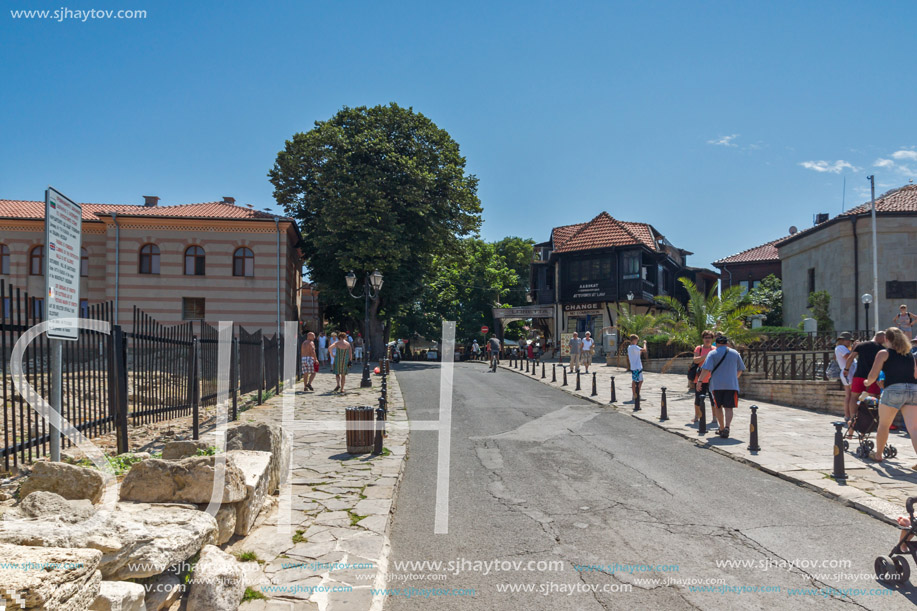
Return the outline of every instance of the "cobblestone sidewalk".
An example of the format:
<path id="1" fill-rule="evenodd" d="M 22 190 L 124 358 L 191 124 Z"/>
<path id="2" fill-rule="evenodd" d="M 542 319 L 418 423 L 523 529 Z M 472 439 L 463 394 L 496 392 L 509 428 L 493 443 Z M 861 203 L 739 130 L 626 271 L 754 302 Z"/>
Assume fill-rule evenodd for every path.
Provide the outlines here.
<path id="1" fill-rule="evenodd" d="M 834 425 L 840 417 L 815 411 L 740 399 L 740 407 L 736 409 L 729 439 L 721 439 L 716 433 L 717 428 L 708 402 L 706 410 L 708 422 L 714 422 L 702 437 L 693 423 L 693 392 L 689 392 L 685 375 L 646 373 L 641 395 L 641 411 L 633 412 L 630 372 L 619 367 L 603 365 L 593 366 L 590 375 L 581 375 L 581 391 L 576 391 L 576 374 L 568 374 L 568 385 L 564 388 L 561 365 L 545 362 L 545 379 L 541 379 L 541 366 L 534 377 L 509 365 L 509 361 L 502 361 L 500 373 L 520 373 L 613 409 L 622 411 L 681 436 L 697 444 L 830 496 L 882 519 L 892 520 L 905 513 L 904 504 L 907 497 L 917 494 L 917 472 L 911 469 L 917 462 L 917 454 L 904 430 L 890 433 L 889 441 L 898 451 L 897 457 L 877 463 L 858 458 L 854 454 L 857 443 L 851 439 L 849 451 L 845 453 L 846 483 L 839 483 L 830 477 L 833 470 Z M 753 404 L 758 406 L 759 453 L 748 451 L 750 415 L 749 406 Z M 659 421 L 662 387 L 666 387 L 668 421 Z M 610 404 L 612 375 L 616 386 L 616 403 Z M 597 396 L 591 396 L 593 371 L 595 372 Z M 556 367 L 557 381 L 552 383 L 552 367 Z"/>
<path id="2" fill-rule="evenodd" d="M 228 550 L 246 562 L 247 587 L 266 598 L 244 602 L 240 608 L 245 611 L 282 610 L 357 611 L 382 608 L 382 597 L 373 597 L 370 587 L 382 588 L 390 548 L 387 535 L 390 513 L 404 461 L 407 437 L 407 427 L 392 428 L 384 442 L 385 451 L 380 456 L 347 454 L 344 430 L 321 430 L 322 424 L 330 421 L 343 422 L 345 407 L 364 405 L 378 406 L 382 378 L 373 375 L 373 388 L 359 389 L 360 372 L 356 366 L 348 377 L 348 389 L 345 395 L 331 394 L 335 378 L 329 373 L 321 372 L 313 383 L 316 392 L 303 392 L 298 384 L 295 399 L 295 417 L 298 423 L 292 430 L 292 479 L 280 491 L 279 499 L 290 493 L 292 500 L 292 532 L 285 533 L 278 530 L 280 504 L 247 536 L 232 543 Z M 282 395 L 241 415 L 240 420 L 280 423 L 282 414 Z M 394 375 L 388 376 L 389 421 L 406 423 L 407 417 L 400 389 Z"/>

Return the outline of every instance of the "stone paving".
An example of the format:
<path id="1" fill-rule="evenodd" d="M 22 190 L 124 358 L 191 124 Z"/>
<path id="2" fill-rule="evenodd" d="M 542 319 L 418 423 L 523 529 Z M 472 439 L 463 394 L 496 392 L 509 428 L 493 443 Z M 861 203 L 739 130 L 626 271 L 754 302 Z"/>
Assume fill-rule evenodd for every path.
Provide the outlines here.
<path id="1" fill-rule="evenodd" d="M 881 519 L 893 521 L 898 515 L 905 515 L 904 504 L 907 497 L 917 495 L 917 471 L 910 468 L 917 463 L 917 454 L 904 430 L 891 432 L 888 442 L 898 450 L 898 456 L 877 464 L 854 456 L 857 443 L 851 439 L 849 451 L 845 453 L 846 483 L 830 478 L 833 471 L 834 425 L 839 416 L 809 410 L 741 399 L 727 440 L 720 438 L 708 401 L 706 410 L 708 422 L 714 423 L 702 437 L 694 424 L 693 394 L 684 375 L 646 373 L 641 395 L 641 411 L 633 412 L 630 372 L 617 366 L 593 365 L 589 375 L 581 375 L 581 391 L 576 391 L 576 375 L 568 373 L 568 385 L 563 388 L 562 367 L 551 362 L 545 362 L 545 379 L 541 379 L 541 366 L 535 377 L 511 366 L 505 359 L 497 375 L 512 373 L 526 375 L 540 382 L 549 384 L 586 399 L 633 416 L 681 436 L 699 445 L 837 499 Z M 760 452 L 748 451 L 750 416 L 749 407 L 757 404 Z M 666 387 L 668 420 L 660 421 L 662 387 Z M 610 404 L 610 380 L 613 375 L 616 387 L 616 403 Z M 597 396 L 592 397 L 592 372 L 596 373 Z M 552 383 L 552 368 L 556 366 L 557 381 Z"/>
<path id="2" fill-rule="evenodd" d="M 382 597 L 373 597 L 369 587 L 383 587 L 390 547 L 387 535 L 395 494 L 405 458 L 407 427 L 391 428 L 385 440 L 382 456 L 346 454 L 345 430 L 320 430 L 323 423 L 344 421 L 344 407 L 364 405 L 378 406 L 382 378 L 373 375 L 373 388 L 359 389 L 360 373 L 356 366 L 349 376 L 346 395 L 331 394 L 335 379 L 330 373 L 320 372 L 313 383 L 316 392 L 303 392 L 298 383 L 295 398 L 296 427 L 285 427 L 292 435 L 292 479 L 281 488 L 276 507 L 259 518 L 259 523 L 249 535 L 232 542 L 227 550 L 246 562 L 246 585 L 266 598 L 242 603 L 241 611 L 284 610 L 356 611 L 382 608 Z M 263 405 L 241 414 L 240 421 L 281 422 L 283 397 L 274 397 Z M 401 392 L 394 375 L 388 376 L 389 421 L 406 424 L 407 418 Z M 287 533 L 278 528 L 286 498 L 291 500 L 292 524 Z"/>

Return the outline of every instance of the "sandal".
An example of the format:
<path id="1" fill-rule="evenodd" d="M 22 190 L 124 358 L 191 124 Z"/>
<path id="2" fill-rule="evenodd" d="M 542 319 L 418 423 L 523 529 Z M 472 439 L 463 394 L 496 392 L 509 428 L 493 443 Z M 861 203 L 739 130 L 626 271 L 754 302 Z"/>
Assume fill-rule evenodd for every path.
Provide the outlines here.
<path id="1" fill-rule="evenodd" d="M 877 452 L 873 451 L 869 453 L 869 458 L 874 462 L 882 462 L 884 459 L 877 454 Z"/>

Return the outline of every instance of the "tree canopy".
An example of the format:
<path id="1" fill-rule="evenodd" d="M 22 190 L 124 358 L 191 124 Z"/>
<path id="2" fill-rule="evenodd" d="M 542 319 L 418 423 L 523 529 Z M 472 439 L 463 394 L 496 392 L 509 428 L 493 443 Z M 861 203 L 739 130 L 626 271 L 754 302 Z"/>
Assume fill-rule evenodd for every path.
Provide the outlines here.
<path id="1" fill-rule="evenodd" d="M 422 114 L 393 103 L 385 106 L 344 108 L 330 119 L 316 122 L 311 131 L 294 134 L 278 154 L 269 176 L 277 203 L 300 225 L 308 274 L 322 293 L 324 301 L 338 305 L 336 316 L 363 319 L 363 300 L 349 297 L 343 277 L 351 269 L 358 275 L 360 292 L 364 273 L 377 269 L 384 275 L 384 285 L 379 296 L 370 303 L 370 335 L 374 357 L 380 354 L 382 334 L 379 316 L 391 316 L 411 306 L 423 292 L 425 279 L 438 264 L 438 259 L 461 250 L 461 237 L 475 234 L 480 226 L 481 204 L 476 194 L 478 178 L 465 172 L 466 161 L 452 137 Z"/>
<path id="2" fill-rule="evenodd" d="M 773 274 L 770 274 L 748 293 L 747 297 L 749 302 L 755 305 L 762 306 L 765 310 L 766 317 L 764 324 L 768 326 L 783 326 L 783 293 L 781 280 Z"/>
<path id="3" fill-rule="evenodd" d="M 702 333 L 706 329 L 725 335 L 736 344 L 743 344 L 758 338 L 760 334 L 746 327 L 746 319 L 752 315 L 761 313 L 763 307 L 747 303 L 742 294 L 742 287 L 734 286 L 723 290 L 719 296 L 715 285 L 705 296 L 690 279 L 682 277 L 677 280 L 683 284 L 689 298 L 686 306 L 671 296 L 657 296 L 656 300 L 667 306 L 668 310 L 659 315 L 657 319 L 662 334 L 668 336 L 670 342 L 686 348 L 693 348 L 702 343 Z"/>

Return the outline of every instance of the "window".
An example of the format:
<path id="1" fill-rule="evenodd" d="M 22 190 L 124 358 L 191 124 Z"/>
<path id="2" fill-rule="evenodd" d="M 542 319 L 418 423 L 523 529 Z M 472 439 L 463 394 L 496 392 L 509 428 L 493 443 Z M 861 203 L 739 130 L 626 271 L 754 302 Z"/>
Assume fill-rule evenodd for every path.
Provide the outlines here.
<path id="1" fill-rule="evenodd" d="M 4 244 L 0 244 L 0 274 L 10 274 L 10 252 L 9 247 Z"/>
<path id="2" fill-rule="evenodd" d="M 80 271 L 80 277 L 88 277 L 89 273 L 89 259 L 88 252 L 86 248 L 81 248 Z"/>
<path id="3" fill-rule="evenodd" d="M 4 297 L 2 303 L 2 313 L 0 313 L 0 321 L 11 318 L 11 302 L 10 297 Z"/>
<path id="4" fill-rule="evenodd" d="M 254 276 L 254 259 L 253 252 L 248 248 L 244 247 L 240 247 L 233 253 L 233 276 Z"/>
<path id="5" fill-rule="evenodd" d="M 917 298 L 917 282 L 913 281 L 888 281 L 886 284 L 886 299 L 913 299 Z"/>
<path id="6" fill-rule="evenodd" d="M 33 319 L 39 320 L 43 320 L 44 316 L 44 298 L 32 298 L 32 315 Z"/>
<path id="7" fill-rule="evenodd" d="M 80 299 L 79 304 L 79 316 L 82 318 L 88 318 L 89 312 L 89 306 L 88 299 Z"/>
<path id="8" fill-rule="evenodd" d="M 205 318 L 205 298 L 196 298 L 184 297 L 182 300 L 182 316 L 183 320 L 201 320 Z"/>
<path id="9" fill-rule="evenodd" d="M 32 248 L 29 255 L 29 275 L 40 276 L 44 274 L 44 247 L 40 245 Z"/>
<path id="10" fill-rule="evenodd" d="M 807 276 L 808 278 L 808 293 L 812 293 L 815 292 L 815 268 L 809 268 Z"/>
<path id="11" fill-rule="evenodd" d="M 191 246 L 185 250 L 184 265 L 184 275 L 205 275 L 205 253 L 202 247 L 196 246 Z"/>
<path id="12" fill-rule="evenodd" d="M 741 280 L 738 285 L 742 287 L 741 295 L 743 296 L 747 294 L 749 290 L 749 281 L 745 280 Z"/>
<path id="13" fill-rule="evenodd" d="M 627 253 L 623 255 L 622 266 L 622 277 L 625 279 L 633 279 L 640 278 L 641 274 L 640 257 L 640 253 Z"/>
<path id="14" fill-rule="evenodd" d="M 153 244 L 147 244 L 141 247 L 139 257 L 139 274 L 151 274 L 158 275 L 160 272 L 160 251 L 157 245 Z"/>

